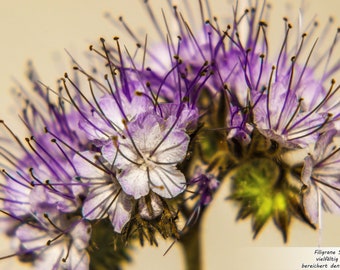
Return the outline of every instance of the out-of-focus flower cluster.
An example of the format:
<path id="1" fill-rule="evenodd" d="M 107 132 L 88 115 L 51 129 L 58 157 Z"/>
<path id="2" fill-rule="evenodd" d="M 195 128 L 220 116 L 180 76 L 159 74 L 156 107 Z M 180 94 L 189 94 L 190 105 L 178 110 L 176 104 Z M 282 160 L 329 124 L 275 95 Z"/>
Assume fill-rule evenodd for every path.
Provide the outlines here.
<path id="1" fill-rule="evenodd" d="M 91 264 L 96 269 L 112 267 L 128 257 L 125 250 L 127 243 L 137 238 L 142 243 L 157 244 L 157 234 L 180 241 L 193 226 L 200 222 L 204 210 L 210 203 L 223 180 L 232 181 L 230 193 L 225 194 L 239 205 L 238 218 L 251 217 L 255 237 L 269 219 L 273 219 L 286 242 L 291 219 L 297 218 L 314 228 L 319 228 L 322 209 L 335 213 L 340 213 L 340 163 L 339 146 L 335 143 L 339 130 L 339 87 L 335 80 L 339 67 L 339 60 L 334 61 L 337 36 L 321 56 L 315 54 L 318 49 L 316 38 L 305 33 L 292 42 L 292 25 L 285 19 L 281 46 L 276 50 L 270 47 L 265 19 L 268 7 L 259 5 L 242 12 L 235 7 L 231 23 L 225 26 L 209 14 L 209 8 L 201 8 L 203 28 L 192 26 L 175 6 L 169 19 L 174 20 L 177 31 L 172 32 L 165 18 L 166 32 L 164 41 L 154 46 L 138 42 L 136 55 L 124 50 L 116 36 L 111 43 L 101 39 L 99 48 L 91 46 L 90 51 L 100 64 L 90 72 L 75 61 L 72 73 L 65 73 L 55 91 L 40 82 L 33 68 L 29 66 L 29 77 L 34 97 L 20 85 L 20 96 L 24 104 L 21 119 L 31 135 L 23 140 L 2 121 L 2 130 L 6 133 L 1 148 L 4 181 L 1 185 L 2 201 L 2 227 L 13 240 L 14 254 L 24 261 L 33 262 L 36 269 L 88 269 Z M 112 249 L 101 251 L 101 244 L 106 241 L 112 243 Z M 155 27 L 160 31 L 156 18 L 152 17 Z M 133 38 L 138 41 L 137 36 L 126 26 Z M 292 162 L 291 155 L 301 157 Z M 314 32 L 311 25 L 306 31 Z M 151 15 L 150 5 L 146 4 Z"/>

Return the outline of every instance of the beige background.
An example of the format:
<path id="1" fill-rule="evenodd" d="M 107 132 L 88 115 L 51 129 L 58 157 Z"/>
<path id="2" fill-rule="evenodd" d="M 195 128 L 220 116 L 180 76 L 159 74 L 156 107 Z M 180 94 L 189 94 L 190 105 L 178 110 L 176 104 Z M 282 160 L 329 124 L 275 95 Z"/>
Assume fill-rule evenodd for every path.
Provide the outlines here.
<path id="1" fill-rule="evenodd" d="M 67 56 L 63 48 L 68 50 L 76 59 L 81 59 L 89 44 L 96 44 L 100 35 L 109 39 L 118 33 L 116 28 L 105 19 L 103 15 L 105 11 L 110 11 L 116 19 L 120 14 L 124 16 L 131 26 L 136 26 L 137 30 L 150 28 L 150 22 L 146 17 L 140 0 L 123 1 L 109 0 L 60 0 L 56 1 L 40 0 L 31 1 L 17 0 L 6 1 L 0 0 L 0 103 L 0 116 L 13 126 L 17 125 L 17 114 L 13 108 L 15 101 L 10 94 L 10 89 L 14 86 L 13 78 L 25 84 L 24 74 L 26 61 L 31 58 L 39 71 L 44 83 L 54 88 L 56 78 L 60 78 L 65 70 L 69 70 Z M 281 236 L 270 223 L 256 241 L 252 240 L 249 220 L 235 223 L 234 219 L 236 214 L 235 209 L 231 203 L 224 201 L 227 191 L 226 185 L 221 189 L 207 214 L 203 227 L 204 238 L 202 243 L 204 254 L 205 269 L 225 269 L 240 270 L 299 269 L 302 262 L 308 262 L 307 256 L 312 257 L 313 249 L 296 247 L 317 246 L 320 240 L 322 246 L 340 246 L 340 236 L 339 232 L 340 218 L 325 214 L 324 228 L 321 234 L 311 230 L 306 226 L 297 221 L 293 222 L 288 245 L 282 245 Z M 171 242 L 161 242 L 159 248 L 149 247 L 136 250 L 136 255 L 132 264 L 127 265 L 124 269 L 183 269 L 179 246 L 175 246 L 166 256 L 161 256 Z M 334 0 L 313 0 L 305 3 L 310 3 L 308 10 L 308 19 L 316 14 L 321 23 L 325 23 L 329 15 L 333 15 L 337 25 L 340 20 L 337 16 L 340 9 L 340 1 Z M 276 43 L 283 38 L 281 18 L 288 13 L 292 16 L 298 13 L 287 11 L 290 5 L 280 3 L 285 1 L 272 1 L 272 15 L 269 24 Z M 17 264 L 16 259 L 0 260 L 0 269 L 25 269 L 24 266 Z M 0 255 L 7 255 L 10 251 L 8 240 L 1 236 Z M 213 6 L 227 1 L 210 0 Z M 226 9 L 216 8 L 215 10 L 226 12 L 231 9 L 225 4 Z M 123 43 L 124 36 L 120 35 Z"/>

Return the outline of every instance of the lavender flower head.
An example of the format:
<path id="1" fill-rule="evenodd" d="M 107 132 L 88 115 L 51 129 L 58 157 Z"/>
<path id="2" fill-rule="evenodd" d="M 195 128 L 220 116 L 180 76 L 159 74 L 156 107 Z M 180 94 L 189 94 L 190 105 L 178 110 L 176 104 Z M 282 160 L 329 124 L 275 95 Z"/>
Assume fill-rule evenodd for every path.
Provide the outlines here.
<path id="1" fill-rule="evenodd" d="M 292 219 L 298 219 L 314 229 L 321 229 L 322 209 L 339 215 L 339 148 L 337 141 L 339 134 L 339 88 L 335 79 L 339 71 L 339 62 L 334 60 L 339 30 L 335 35 L 333 43 L 319 56 L 317 39 L 313 34 L 313 22 L 292 42 L 294 26 L 285 18 L 282 42 L 278 48 L 272 48 L 267 20 L 270 9 L 265 3 L 258 3 L 242 12 L 236 2 L 227 24 L 213 16 L 208 2 L 197 1 L 201 16 L 199 25 L 192 25 L 194 18 L 174 5 L 169 14 L 162 12 L 165 34 L 149 3 L 145 0 L 145 7 L 161 39 L 158 43 L 150 45 L 131 29 L 121 17 L 117 20 L 138 45 L 135 53 L 122 46 L 118 36 L 109 42 L 101 38 L 98 46 L 90 45 L 91 70 L 72 59 L 74 71 L 64 74 L 55 91 L 39 82 L 34 69 L 30 68 L 29 79 L 35 92 L 33 96 L 20 85 L 20 92 L 26 104 L 21 113 L 21 119 L 28 130 L 28 135 L 22 140 L 5 122 L 1 121 L 2 129 L 7 134 L 0 149 L 3 177 L 1 219 L 5 233 L 13 239 L 14 247 L 13 255 L 32 263 L 36 269 L 110 269 L 119 266 L 122 260 L 129 259 L 129 247 L 138 240 L 140 244 L 158 245 L 158 236 L 172 239 L 184 247 L 189 269 L 200 269 L 199 234 L 205 211 L 210 205 L 223 182 L 231 181 L 228 199 L 234 201 L 239 208 L 237 219 L 251 218 L 255 238 L 271 218 L 287 242 Z M 300 155 L 294 163 L 289 158 L 296 153 Z M 184 7 L 190 11 L 189 0 Z M 170 26 L 169 21 L 174 22 L 174 31 Z"/>
<path id="2" fill-rule="evenodd" d="M 239 215 L 243 218 L 253 213 L 253 220 L 255 235 L 271 215 L 274 219 L 275 223 L 281 230 L 285 239 L 292 214 L 312 225 L 316 225 L 315 219 L 311 218 L 310 209 L 311 205 L 307 205 L 307 196 L 302 199 L 300 195 L 305 183 L 305 177 L 299 166 L 284 169 L 289 162 L 285 157 L 288 152 L 295 149 L 307 149 L 310 145 L 314 145 L 327 132 L 337 125 L 338 113 L 336 108 L 339 104 L 338 97 L 338 87 L 332 77 L 337 75 L 338 63 L 330 64 L 330 60 L 335 47 L 338 33 L 326 52 L 324 57 L 319 58 L 314 56 L 317 45 L 307 34 L 303 34 L 294 49 L 289 50 L 289 40 L 293 26 L 285 19 L 285 28 L 286 32 L 282 44 L 274 61 L 267 57 L 270 44 L 266 35 L 267 24 L 260 18 L 256 19 L 256 9 L 249 14 L 249 32 L 256 35 L 248 37 L 247 41 L 244 45 L 237 36 L 228 35 L 240 52 L 240 60 L 247 86 L 247 98 L 248 110 L 244 110 L 243 121 L 248 123 L 253 127 L 247 155 L 251 155 L 254 160 L 261 160 L 261 164 L 268 164 L 268 170 L 279 170 L 282 176 L 269 175 L 264 177 L 269 182 L 257 183 L 257 188 L 273 184 L 267 193 L 261 192 L 265 199 L 252 210 L 245 205 L 246 201 L 256 199 L 256 193 L 251 194 L 249 199 L 246 194 L 247 189 L 238 183 L 243 177 L 246 182 L 247 176 L 237 175 L 232 197 L 243 202 Z M 243 85 L 239 86 L 237 81 L 232 80 L 228 89 L 231 96 L 230 100 L 239 99 L 234 91 L 239 91 Z M 316 75 L 317 69 L 322 62 L 324 64 L 323 73 L 319 79 Z M 299 212 L 285 214 L 289 205 L 293 205 Z M 337 193 L 337 188 L 333 185 L 333 192 Z M 237 23 L 234 32 L 238 32 Z M 308 46 L 308 41 L 314 42 Z M 302 208 L 300 201 L 304 201 Z M 238 105 L 243 103 L 237 100 Z M 253 27 L 258 23 L 257 29 Z M 272 163 L 273 157 L 276 164 Z M 249 186 L 255 184 L 249 182 Z M 253 165 L 248 169 L 252 170 Z M 289 175 L 293 176 L 294 181 Z"/>
<path id="3" fill-rule="evenodd" d="M 231 199 L 239 201 L 241 206 L 238 218 L 252 217 L 255 237 L 271 217 L 282 233 L 285 242 L 292 218 L 296 217 L 315 228 L 316 222 L 312 221 L 306 207 L 302 191 L 306 187 L 301 174 L 304 161 L 303 156 L 298 163 L 293 166 L 287 158 L 289 152 L 299 149 L 306 151 L 315 144 L 324 133 L 338 126 L 338 87 L 334 78 L 338 72 L 339 66 L 337 61 L 331 61 L 337 44 L 337 31 L 332 42 L 321 56 L 317 55 L 318 46 L 317 37 L 313 35 L 313 21 L 304 29 L 298 29 L 302 33 L 295 41 L 291 41 L 294 30 L 292 25 L 286 17 L 283 22 L 284 30 L 282 42 L 278 48 L 272 47 L 267 33 L 270 25 L 265 21 L 270 11 L 266 3 L 259 3 L 242 12 L 235 6 L 231 25 L 222 25 L 211 15 L 209 5 L 206 10 L 200 2 L 202 17 L 207 16 L 202 22 L 203 28 L 193 30 L 188 20 L 174 7 L 173 12 L 179 35 L 177 43 L 169 36 L 169 42 L 163 46 L 163 51 L 168 51 L 169 60 L 155 58 L 152 49 L 147 55 L 152 59 L 150 69 L 145 70 L 146 76 L 151 77 L 150 82 L 155 84 L 164 72 L 162 67 L 172 65 L 189 84 L 203 79 L 204 86 L 195 93 L 194 99 L 201 114 L 200 122 L 202 125 L 195 135 L 198 143 L 193 145 L 192 160 L 200 160 L 207 169 L 207 173 L 213 173 L 217 179 L 223 179 L 233 168 Z M 169 75 L 164 83 L 167 87 L 166 98 L 170 100 L 178 97 L 168 94 L 176 80 Z M 260 162 L 262 167 L 262 172 L 256 168 Z M 196 179 L 191 174 L 189 178 Z"/>
<path id="4" fill-rule="evenodd" d="M 6 124 L 2 122 L 3 127 L 9 135 L 8 140 L 12 142 L 13 151 L 11 152 L 2 147 L 2 154 L 4 160 L 2 172 L 5 177 L 5 184 L 1 187 L 3 206 L 1 211 L 5 216 L 3 220 L 7 233 L 17 240 L 15 255 L 33 262 L 35 269 L 87 269 L 89 264 L 89 256 L 87 250 L 91 233 L 90 224 L 83 220 L 77 212 L 81 205 L 84 188 L 76 180 L 76 172 L 71 160 L 72 152 L 63 143 L 81 149 L 85 148 L 86 140 L 82 135 L 78 127 L 73 125 L 72 121 L 79 121 L 79 117 L 75 111 L 69 112 L 60 98 L 58 103 L 53 103 L 49 98 L 50 89 L 39 83 L 34 70 L 31 66 L 29 77 L 39 98 L 33 99 L 24 96 L 27 105 L 22 112 L 22 119 L 32 136 L 22 142 Z M 40 101 L 45 107 L 37 107 Z M 58 139 L 54 138 L 51 134 L 58 134 Z M 45 110 L 49 113 L 45 116 Z"/>

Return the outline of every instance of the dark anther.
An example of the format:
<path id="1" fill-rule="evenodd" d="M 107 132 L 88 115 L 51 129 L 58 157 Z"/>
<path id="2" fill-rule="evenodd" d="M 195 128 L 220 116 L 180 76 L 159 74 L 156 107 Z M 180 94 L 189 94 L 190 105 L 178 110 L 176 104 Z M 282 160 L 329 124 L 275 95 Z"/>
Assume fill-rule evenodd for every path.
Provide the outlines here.
<path id="1" fill-rule="evenodd" d="M 267 27 L 268 25 L 266 22 L 262 21 L 260 21 L 259 24 L 260 26 L 264 26 Z"/>

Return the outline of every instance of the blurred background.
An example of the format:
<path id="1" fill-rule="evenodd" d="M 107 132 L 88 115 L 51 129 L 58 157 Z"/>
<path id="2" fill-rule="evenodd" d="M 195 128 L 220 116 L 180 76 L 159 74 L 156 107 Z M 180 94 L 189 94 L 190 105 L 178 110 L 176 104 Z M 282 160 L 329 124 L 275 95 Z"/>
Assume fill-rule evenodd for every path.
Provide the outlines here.
<path id="1" fill-rule="evenodd" d="M 90 44 L 98 44 L 99 37 L 105 37 L 108 41 L 114 36 L 120 36 L 120 41 L 134 49 L 134 45 L 128 37 L 113 24 L 104 16 L 107 11 L 116 19 L 122 15 L 127 23 L 139 33 L 147 33 L 152 39 L 156 34 L 141 0 L 75 0 L 69 1 L 33 0 L 29 1 L 17 0 L 6 1 L 0 0 L 0 33 L 1 37 L 0 48 L 0 118 L 5 120 L 12 127 L 21 131 L 15 97 L 10 91 L 15 85 L 15 81 L 19 81 L 24 87 L 27 82 L 25 75 L 28 60 L 32 60 L 40 75 L 41 81 L 53 88 L 56 84 L 56 80 L 63 76 L 65 71 L 70 71 L 70 59 L 67 54 L 66 50 L 76 59 L 81 61 Z M 340 237 L 339 233 L 340 217 L 324 214 L 323 230 L 317 233 L 298 221 L 293 221 L 288 243 L 283 245 L 281 234 L 269 223 L 255 241 L 252 237 L 250 220 L 235 222 L 236 209 L 232 203 L 224 200 L 229 190 L 226 182 L 221 188 L 205 217 L 203 225 L 203 239 L 202 243 L 204 269 L 261 270 L 278 269 L 300 269 L 301 263 L 313 260 L 314 246 L 340 247 Z M 302 1 L 277 1 L 271 0 L 272 10 L 268 23 L 270 46 L 278 46 L 284 35 L 282 18 L 286 16 L 298 22 L 299 6 L 306 8 L 303 18 L 307 23 L 314 17 L 320 22 L 320 28 L 328 22 L 330 15 L 335 19 L 333 33 L 340 22 L 338 12 L 340 8 L 340 1 L 334 0 L 318 0 Z M 176 243 L 167 255 L 162 256 L 172 241 L 161 242 L 158 248 L 152 247 L 136 248 L 132 263 L 125 265 L 124 269 L 136 270 L 141 269 L 183 269 L 181 250 Z M 210 0 L 213 12 L 222 18 L 231 16 L 231 2 L 224 0 Z M 25 265 L 19 264 L 15 258 L 0 260 L 0 269 L 28 269 Z M 0 235 L 0 257 L 11 253 L 10 244 L 7 238 Z M 167 1 L 151 0 L 150 4 L 157 14 L 161 14 L 161 6 L 166 7 L 164 11 L 169 11 Z M 239 0 L 240 6 L 246 6 L 248 0 Z M 329 35 L 329 39 L 324 44 L 331 44 L 334 35 Z M 199 10 L 192 10 L 193 14 L 198 17 Z"/>

